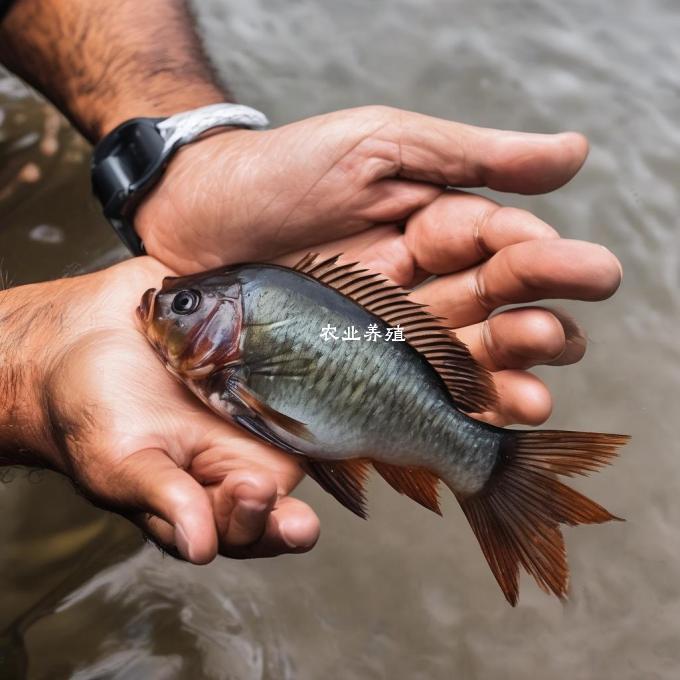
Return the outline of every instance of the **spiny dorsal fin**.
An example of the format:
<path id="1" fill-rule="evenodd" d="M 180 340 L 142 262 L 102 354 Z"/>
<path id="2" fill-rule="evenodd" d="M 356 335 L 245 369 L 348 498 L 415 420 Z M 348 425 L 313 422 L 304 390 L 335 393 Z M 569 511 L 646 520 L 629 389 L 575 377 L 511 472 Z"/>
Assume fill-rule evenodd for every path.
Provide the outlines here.
<path id="1" fill-rule="evenodd" d="M 437 476 L 423 468 L 410 466 L 404 467 L 373 461 L 373 465 L 377 472 L 398 492 L 404 494 L 435 513 L 441 515 L 437 488 L 439 480 Z"/>
<path id="2" fill-rule="evenodd" d="M 307 458 L 303 458 L 300 462 L 303 470 L 311 477 L 326 491 L 332 495 L 344 506 L 363 519 L 367 518 L 365 492 L 364 488 L 368 473 L 368 462 L 361 459 L 341 460 L 322 460 Z"/>
<path id="3" fill-rule="evenodd" d="M 442 324 L 442 319 L 427 312 L 425 306 L 414 302 L 408 298 L 408 291 L 389 282 L 379 274 L 356 268 L 358 263 L 337 264 L 339 255 L 320 260 L 318 254 L 308 253 L 292 268 L 308 275 L 348 296 L 390 326 L 402 328 L 407 341 L 411 346 L 424 356 L 441 377 L 458 407 L 467 412 L 481 412 L 494 409 L 497 397 L 491 374 L 473 359 L 464 343 Z"/>

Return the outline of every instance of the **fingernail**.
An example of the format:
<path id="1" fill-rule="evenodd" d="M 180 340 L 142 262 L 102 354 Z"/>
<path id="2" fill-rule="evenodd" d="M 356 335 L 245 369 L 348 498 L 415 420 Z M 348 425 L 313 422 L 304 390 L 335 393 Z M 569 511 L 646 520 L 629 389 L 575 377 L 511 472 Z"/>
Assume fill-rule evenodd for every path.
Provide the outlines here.
<path id="1" fill-rule="evenodd" d="M 232 514 L 232 526 L 248 532 L 249 536 L 255 530 L 263 531 L 265 525 L 267 514 L 267 504 L 250 499 L 238 501 Z"/>
<path id="2" fill-rule="evenodd" d="M 287 547 L 291 549 L 295 549 L 299 547 L 296 542 L 292 540 L 287 531 L 285 525 L 279 527 L 280 534 L 283 540 Z"/>
<path id="3" fill-rule="evenodd" d="M 267 509 L 267 503 L 251 499 L 246 499 L 244 500 L 239 500 L 237 504 L 237 510 L 241 516 L 241 514 L 248 516 L 258 516 Z"/>
<path id="4" fill-rule="evenodd" d="M 279 526 L 279 531 L 282 538 L 287 547 L 291 549 L 303 549 L 310 548 L 316 541 L 316 537 L 311 541 L 297 541 L 292 538 L 296 531 L 295 523 L 286 525 L 286 523 L 284 523 Z"/>
<path id="5" fill-rule="evenodd" d="M 182 556 L 189 561 L 193 561 L 192 557 L 191 548 L 188 538 L 182 526 L 178 524 L 175 528 L 175 543 L 177 548 Z"/>

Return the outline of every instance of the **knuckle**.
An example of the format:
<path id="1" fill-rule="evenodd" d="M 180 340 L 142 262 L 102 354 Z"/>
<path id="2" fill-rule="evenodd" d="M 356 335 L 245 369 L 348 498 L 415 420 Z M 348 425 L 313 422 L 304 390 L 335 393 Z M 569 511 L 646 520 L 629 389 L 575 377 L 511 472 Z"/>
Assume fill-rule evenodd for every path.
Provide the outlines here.
<path id="1" fill-rule="evenodd" d="M 495 335 L 493 328 L 492 320 L 487 319 L 480 325 L 480 343 L 491 362 L 496 368 L 502 368 L 505 366 L 506 362 L 496 342 Z"/>
<path id="2" fill-rule="evenodd" d="M 354 110 L 363 118 L 369 120 L 382 121 L 386 122 L 395 118 L 398 110 L 392 107 L 384 105 L 365 105 Z"/>
<path id="3" fill-rule="evenodd" d="M 487 232 L 490 226 L 499 214 L 501 214 L 506 208 L 490 200 L 488 201 L 484 200 L 479 202 L 477 211 L 473 218 L 473 241 L 476 249 L 482 257 L 486 259 L 493 254 L 493 249 L 488 245 L 487 236 Z"/>
<path id="4" fill-rule="evenodd" d="M 542 354 L 552 357 L 558 356 L 564 349 L 566 340 L 563 326 L 555 316 L 547 310 L 535 309 L 525 311 L 523 322 L 524 332 L 521 336 L 525 339 L 524 350 L 540 349 Z"/>
<path id="5" fill-rule="evenodd" d="M 494 206 L 497 208 L 489 213 L 489 223 L 493 226 L 504 229 L 510 227 L 516 229 L 522 240 L 552 239 L 559 238 L 558 232 L 548 224 L 537 218 L 533 213 L 526 209 L 510 206 Z"/>
<path id="6" fill-rule="evenodd" d="M 488 292 L 485 280 L 485 267 L 481 266 L 476 269 L 470 281 L 472 295 L 479 307 L 487 313 L 491 313 L 494 309 L 496 305 L 496 301 L 492 298 Z"/>

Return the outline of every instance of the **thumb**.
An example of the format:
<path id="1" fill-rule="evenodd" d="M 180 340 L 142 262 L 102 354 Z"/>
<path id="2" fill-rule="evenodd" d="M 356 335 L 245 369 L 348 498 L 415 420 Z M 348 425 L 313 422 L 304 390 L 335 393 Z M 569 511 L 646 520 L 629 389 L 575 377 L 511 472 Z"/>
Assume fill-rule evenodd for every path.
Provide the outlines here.
<path id="1" fill-rule="evenodd" d="M 583 135 L 573 132 L 557 134 L 536 134 L 477 127 L 410 112 L 378 107 L 376 115 L 383 124 L 374 135 L 375 139 L 397 144 L 399 151 L 399 177 L 442 185 L 465 187 L 487 186 L 493 189 L 527 194 L 542 193 L 556 189 L 571 179 L 581 167 L 588 153 L 588 143 Z"/>
<path id="2" fill-rule="evenodd" d="M 123 507 L 147 514 L 136 520 L 158 543 L 172 551 L 173 546 L 185 560 L 198 564 L 203 564 L 213 560 L 217 553 L 217 536 L 211 503 L 205 490 L 196 480 L 183 470 L 161 449 L 144 449 L 128 457 L 115 468 L 115 474 L 110 476 L 105 489 L 95 489 L 95 493 L 114 503 L 116 507 Z"/>

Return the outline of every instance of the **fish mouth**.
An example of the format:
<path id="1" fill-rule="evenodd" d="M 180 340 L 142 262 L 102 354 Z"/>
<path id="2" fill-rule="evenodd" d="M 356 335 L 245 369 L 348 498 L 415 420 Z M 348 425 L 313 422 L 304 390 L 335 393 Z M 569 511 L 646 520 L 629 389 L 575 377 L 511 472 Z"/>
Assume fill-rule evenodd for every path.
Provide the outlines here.
<path id="1" fill-rule="evenodd" d="M 143 295 L 140 304 L 137 309 L 137 315 L 145 329 L 149 324 L 153 313 L 154 303 L 154 297 L 156 292 L 156 288 L 149 288 Z"/>

